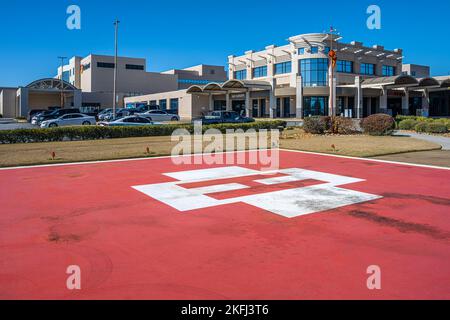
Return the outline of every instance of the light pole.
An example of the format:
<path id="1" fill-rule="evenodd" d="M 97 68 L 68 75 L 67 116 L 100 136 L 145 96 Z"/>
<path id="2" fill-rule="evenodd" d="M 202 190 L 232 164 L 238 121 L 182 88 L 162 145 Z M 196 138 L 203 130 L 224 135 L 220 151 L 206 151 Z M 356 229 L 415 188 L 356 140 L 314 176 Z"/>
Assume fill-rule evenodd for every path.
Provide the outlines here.
<path id="1" fill-rule="evenodd" d="M 337 53 L 338 49 L 338 45 L 337 41 L 343 38 L 340 37 L 338 32 L 331 26 L 329 35 L 330 39 L 330 50 L 328 55 L 330 62 L 330 73 L 329 71 L 330 81 L 329 80 L 330 89 L 329 113 L 332 117 L 336 116 L 336 91 L 335 89 L 336 85 L 334 77 L 334 70 L 337 64 L 338 55 Z M 333 45 L 336 41 L 336 52 Z M 336 39 L 334 36 L 336 31 Z"/>
<path id="2" fill-rule="evenodd" d="M 60 104 L 62 109 L 64 108 L 64 87 L 63 83 L 64 65 L 64 60 L 68 58 L 67 57 L 63 57 L 61 56 L 57 58 L 60 59 L 61 63 L 61 68 L 60 85 L 60 102 L 61 100 Z"/>
<path id="3" fill-rule="evenodd" d="M 113 118 L 114 120 L 116 116 L 117 100 L 117 89 L 118 69 L 118 29 L 120 21 L 116 19 L 114 23 L 115 29 L 115 47 L 114 68 L 114 75 L 113 96 Z"/>

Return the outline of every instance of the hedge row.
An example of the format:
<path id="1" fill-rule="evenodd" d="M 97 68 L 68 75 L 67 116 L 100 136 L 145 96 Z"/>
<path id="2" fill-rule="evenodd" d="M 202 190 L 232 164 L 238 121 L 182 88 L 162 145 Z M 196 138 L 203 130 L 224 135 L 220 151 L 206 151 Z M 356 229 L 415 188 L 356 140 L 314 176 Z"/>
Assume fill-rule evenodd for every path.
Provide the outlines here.
<path id="1" fill-rule="evenodd" d="M 185 125 L 163 125 L 147 126 L 125 127 L 79 126 L 81 127 L 65 127 L 49 128 L 27 129 L 8 130 L 0 131 L 0 144 L 29 143 L 41 142 L 72 141 L 95 140 L 136 137 L 159 136 L 170 136 L 176 129 L 186 129 L 189 133 L 194 133 L 194 125 L 189 124 Z M 203 132 L 209 129 L 217 129 L 224 133 L 230 129 L 234 130 L 241 129 L 245 130 L 254 129 L 258 131 L 264 129 L 271 130 L 286 126 L 286 122 L 282 121 L 262 121 L 260 122 L 238 124 L 225 124 L 207 125 L 202 127 Z"/>
<path id="2" fill-rule="evenodd" d="M 401 130 L 412 130 L 417 132 L 434 133 L 443 133 L 450 132 L 450 119 L 444 118 L 437 119 L 420 117 L 408 116 L 399 116 L 395 119 L 400 122 L 398 122 L 398 128 Z"/>

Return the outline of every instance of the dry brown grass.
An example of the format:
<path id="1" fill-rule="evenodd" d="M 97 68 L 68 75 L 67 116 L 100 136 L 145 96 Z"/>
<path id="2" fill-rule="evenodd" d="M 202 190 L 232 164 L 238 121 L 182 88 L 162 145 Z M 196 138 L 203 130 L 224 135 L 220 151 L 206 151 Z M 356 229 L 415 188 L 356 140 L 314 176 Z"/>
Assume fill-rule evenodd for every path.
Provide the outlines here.
<path id="1" fill-rule="evenodd" d="M 417 151 L 440 150 L 441 146 L 428 142 L 407 137 L 377 136 L 355 135 L 313 135 L 304 133 L 303 130 L 297 129 L 292 130 L 286 130 L 282 136 L 281 147 L 287 149 L 342 155 L 360 157 L 369 157 L 409 152 Z"/>
<path id="2" fill-rule="evenodd" d="M 26 144 L 0 145 L 0 167 L 76 162 L 133 158 L 139 158 L 170 155 L 172 149 L 176 142 L 171 142 L 171 137 L 144 137 L 142 138 L 133 138 L 91 141 L 42 143 Z M 332 154 L 367 157 L 413 151 L 435 150 L 441 147 L 431 143 L 404 137 L 373 137 L 360 135 L 350 136 L 316 136 L 305 134 L 300 130 L 286 130 L 282 137 L 281 144 L 282 148 Z M 52 160 L 52 152 L 57 156 Z M 336 149 L 331 148 L 333 144 Z M 147 154 L 147 147 L 150 152 Z"/>

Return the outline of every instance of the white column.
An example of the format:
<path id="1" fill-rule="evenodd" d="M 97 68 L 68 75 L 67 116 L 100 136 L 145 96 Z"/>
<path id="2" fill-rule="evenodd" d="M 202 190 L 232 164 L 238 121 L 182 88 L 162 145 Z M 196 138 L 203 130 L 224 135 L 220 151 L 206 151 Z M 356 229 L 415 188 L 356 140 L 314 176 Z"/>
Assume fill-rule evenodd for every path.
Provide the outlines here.
<path id="1" fill-rule="evenodd" d="M 231 101 L 230 93 L 226 93 L 226 111 L 230 111 L 232 110 L 232 106 Z"/>
<path id="2" fill-rule="evenodd" d="M 247 91 L 245 95 L 245 103 L 246 117 L 250 117 L 251 115 L 251 109 L 252 107 L 250 99 L 250 91 Z"/>
<path id="3" fill-rule="evenodd" d="M 409 93 L 408 89 L 405 89 L 404 94 L 405 92 L 405 96 L 402 97 L 402 115 L 409 115 Z"/>
<path id="4" fill-rule="evenodd" d="M 19 90 L 19 96 L 20 94 L 19 103 L 19 116 L 23 117 L 27 115 L 29 107 L 29 89 L 27 88 L 21 87 Z"/>
<path id="5" fill-rule="evenodd" d="M 296 82 L 296 117 L 302 119 L 303 119 L 303 90 L 302 77 L 300 76 L 298 76 Z"/>
<path id="6" fill-rule="evenodd" d="M 260 119 L 262 117 L 261 110 L 261 99 L 258 99 L 257 102 L 257 107 L 258 109 L 257 114 Z"/>
<path id="7" fill-rule="evenodd" d="M 358 75 L 355 79 L 356 94 L 355 97 L 356 117 L 357 118 L 359 119 L 362 118 L 363 114 L 363 90 L 361 86 L 361 79 Z"/>
<path id="8" fill-rule="evenodd" d="M 209 111 L 214 111 L 214 99 L 212 94 L 210 92 L 209 94 Z"/>
<path id="9" fill-rule="evenodd" d="M 429 93 L 427 89 L 425 89 L 423 90 L 422 105 L 422 115 L 428 117 L 429 115 L 429 101 L 430 103 L 429 97 Z"/>
<path id="10" fill-rule="evenodd" d="M 387 96 L 388 90 L 385 88 L 382 89 L 382 94 L 380 98 L 380 113 L 384 113 L 387 114 L 388 112 L 388 107 L 387 109 L 388 103 L 388 94 Z"/>
<path id="11" fill-rule="evenodd" d="M 272 87 L 271 88 L 269 92 L 269 106 L 270 118 L 275 118 L 276 116 L 276 107 L 275 88 L 275 79 L 272 79 L 271 84 Z"/>

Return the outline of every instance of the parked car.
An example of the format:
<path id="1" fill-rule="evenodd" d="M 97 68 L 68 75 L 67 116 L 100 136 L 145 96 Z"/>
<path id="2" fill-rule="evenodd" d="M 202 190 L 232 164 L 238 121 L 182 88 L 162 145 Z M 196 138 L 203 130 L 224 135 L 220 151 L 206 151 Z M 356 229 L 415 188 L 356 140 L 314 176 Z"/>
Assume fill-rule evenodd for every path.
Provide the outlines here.
<path id="1" fill-rule="evenodd" d="M 38 115 L 32 120 L 32 124 L 36 124 L 39 125 L 43 122 L 49 120 L 57 119 L 67 114 L 79 114 L 80 110 L 77 108 L 70 108 L 66 109 L 61 109 L 53 111 L 45 112 Z"/>
<path id="2" fill-rule="evenodd" d="M 60 117 L 56 119 L 52 119 L 43 121 L 40 125 L 41 128 L 51 128 L 63 126 L 68 126 L 91 125 L 95 125 L 96 121 L 95 117 L 90 116 L 83 114 L 77 113 L 75 114 L 67 114 Z"/>
<path id="3" fill-rule="evenodd" d="M 156 123 L 151 121 L 147 118 L 134 115 L 135 116 L 128 116 L 114 121 L 108 122 L 100 122 L 99 125 L 102 126 L 139 126 L 154 125 L 158 125 L 161 123 Z"/>
<path id="4" fill-rule="evenodd" d="M 161 110 L 160 106 L 158 105 L 142 105 L 138 107 L 135 108 L 139 111 L 136 113 L 144 113 L 148 111 L 155 110 Z"/>
<path id="5" fill-rule="evenodd" d="M 246 117 L 240 115 L 236 112 L 232 111 L 213 111 L 215 112 L 211 112 L 205 116 L 196 120 L 202 121 L 203 124 L 210 124 L 231 123 L 249 123 L 254 122 L 256 121 L 252 118 Z"/>
<path id="6" fill-rule="evenodd" d="M 111 109 L 111 111 L 98 116 L 98 120 L 101 121 L 110 121 L 119 119 L 130 115 L 130 112 L 126 109 L 122 108 L 116 110 L 116 115 L 114 120 L 113 117 L 113 113 Z"/>
<path id="7" fill-rule="evenodd" d="M 43 119 L 43 117 L 45 117 L 55 112 L 53 111 L 55 110 L 47 110 L 36 113 L 32 118 L 31 123 L 31 124 L 35 125 L 39 125 L 39 119 Z"/>
<path id="8" fill-rule="evenodd" d="M 27 121 L 31 123 L 33 119 L 33 117 L 40 113 L 45 112 L 43 111 L 47 111 L 48 110 L 40 109 L 33 109 L 35 110 L 30 110 L 27 115 Z"/>
<path id="9" fill-rule="evenodd" d="M 140 115 L 138 116 L 144 117 L 150 120 L 151 121 L 179 121 L 180 119 L 178 115 L 170 114 L 168 112 L 160 110 L 151 110 L 144 113 L 137 114 Z"/>

